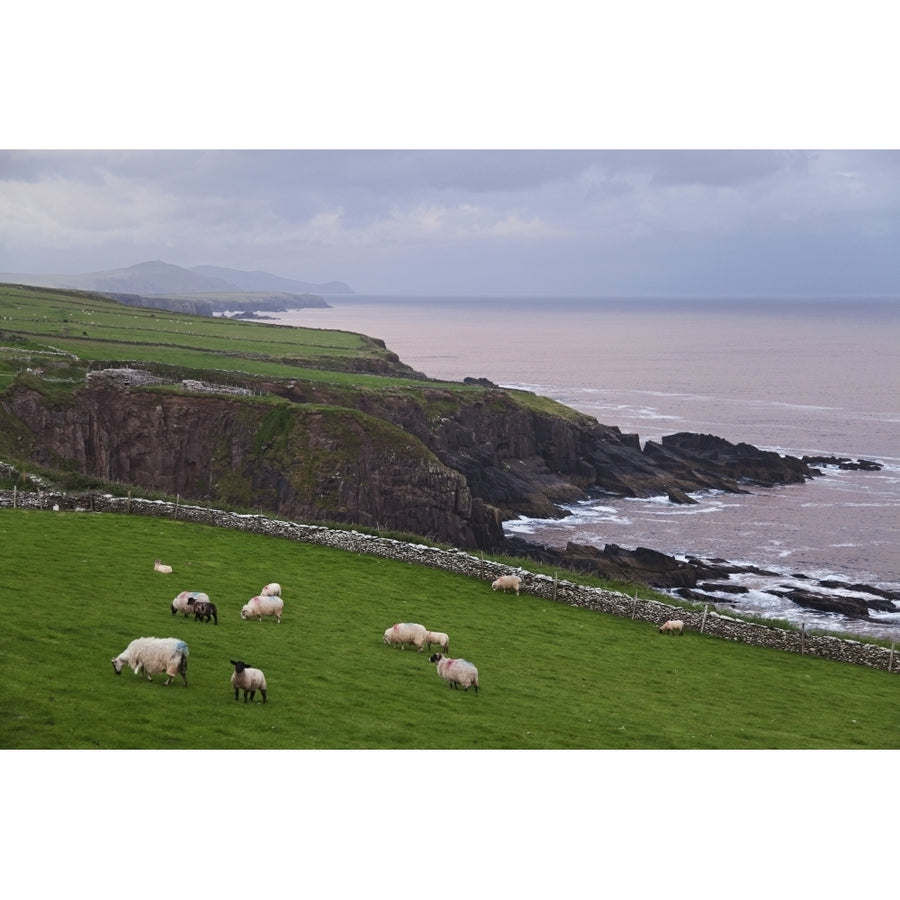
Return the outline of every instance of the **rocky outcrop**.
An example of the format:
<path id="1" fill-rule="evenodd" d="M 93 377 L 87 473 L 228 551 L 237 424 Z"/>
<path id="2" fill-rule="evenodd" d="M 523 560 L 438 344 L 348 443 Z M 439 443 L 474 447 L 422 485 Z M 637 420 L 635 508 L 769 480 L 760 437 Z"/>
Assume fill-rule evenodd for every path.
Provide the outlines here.
<path id="1" fill-rule="evenodd" d="M 498 508 L 504 520 L 521 515 L 544 518 L 565 516 L 562 506 L 603 492 L 630 497 L 667 496 L 673 503 L 693 503 L 690 492 L 712 490 L 746 494 L 752 485 L 767 486 L 802 482 L 818 473 L 804 462 L 745 444 L 733 444 L 712 435 L 676 434 L 641 448 L 639 438 L 557 404 L 535 404 L 533 395 L 489 387 L 468 396 L 436 386 L 405 393 L 354 392 L 351 397 L 323 386 L 303 383 L 288 389 L 273 383 L 264 387 L 297 402 L 337 402 L 365 410 L 368 414 L 384 419 L 418 437 L 443 463 L 464 475 L 473 495 Z"/>

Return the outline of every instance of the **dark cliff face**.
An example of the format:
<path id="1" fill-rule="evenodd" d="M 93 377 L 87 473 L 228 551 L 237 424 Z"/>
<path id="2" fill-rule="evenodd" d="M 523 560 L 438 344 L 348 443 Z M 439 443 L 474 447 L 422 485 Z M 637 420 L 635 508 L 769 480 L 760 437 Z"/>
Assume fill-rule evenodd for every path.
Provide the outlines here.
<path id="1" fill-rule="evenodd" d="M 28 428 L 31 460 L 49 467 L 72 469 L 101 478 L 192 499 L 260 509 L 300 521 L 340 522 L 412 532 L 469 548 L 496 549 L 503 544 L 501 520 L 495 511 L 471 494 L 463 476 L 444 465 L 418 441 L 397 428 L 354 411 L 325 408 L 289 408 L 220 397 L 130 391 L 103 387 L 80 390 L 67 405 L 50 405 L 38 392 L 19 388 L 5 396 L 5 410 Z"/>

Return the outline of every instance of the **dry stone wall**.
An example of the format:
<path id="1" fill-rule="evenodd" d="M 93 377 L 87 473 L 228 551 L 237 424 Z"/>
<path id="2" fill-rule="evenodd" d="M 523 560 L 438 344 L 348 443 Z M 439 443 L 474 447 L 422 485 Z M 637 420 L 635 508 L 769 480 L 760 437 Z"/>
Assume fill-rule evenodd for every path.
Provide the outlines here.
<path id="1" fill-rule="evenodd" d="M 683 620 L 686 629 L 725 639 L 895 672 L 900 671 L 900 659 L 895 659 L 894 649 L 838 637 L 806 634 L 805 630 L 794 631 L 743 621 L 708 608 L 692 610 L 658 601 L 634 598 L 622 593 L 594 588 L 480 558 L 462 550 L 447 550 L 358 532 L 280 520 L 254 514 L 242 514 L 177 503 L 117 497 L 96 493 L 71 495 L 51 492 L 25 492 L 0 490 L 0 506 L 48 510 L 59 509 L 155 516 L 238 530 L 376 556 L 439 569 L 489 582 L 504 574 L 518 574 L 522 580 L 522 592 L 542 598 L 604 613 L 659 625 L 670 618 Z"/>

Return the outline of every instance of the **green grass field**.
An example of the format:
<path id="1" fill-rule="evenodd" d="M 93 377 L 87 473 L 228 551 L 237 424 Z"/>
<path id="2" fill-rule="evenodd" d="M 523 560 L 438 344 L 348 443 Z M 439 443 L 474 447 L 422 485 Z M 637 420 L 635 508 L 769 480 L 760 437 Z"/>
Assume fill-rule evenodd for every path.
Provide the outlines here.
<path id="1" fill-rule="evenodd" d="M 896 748 L 900 745 L 897 674 L 686 634 L 683 638 L 660 636 L 654 626 L 528 597 L 494 594 L 487 583 L 436 570 L 283 540 L 162 519 L 102 514 L 1 509 L 0 514 L 0 745 L 4 748 L 223 748 L 667 749 Z M 417 621 L 451 636 L 451 655 L 469 658 L 481 671 L 480 693 L 450 689 L 424 655 L 383 645 L 382 631 L 396 621 Z M 179 636 L 190 646 L 187 689 L 156 674 L 152 683 L 126 669 L 116 677 L 110 662 L 135 636 Z M 229 658 L 241 658 L 266 671 L 270 701 L 234 702 Z M 285 620 L 242 621 L 240 607 L 272 579 L 284 587 Z M 219 608 L 219 626 L 171 616 L 170 601 L 182 590 L 205 590 Z M 172 576 L 153 572 L 156 557 L 174 566 Z"/>

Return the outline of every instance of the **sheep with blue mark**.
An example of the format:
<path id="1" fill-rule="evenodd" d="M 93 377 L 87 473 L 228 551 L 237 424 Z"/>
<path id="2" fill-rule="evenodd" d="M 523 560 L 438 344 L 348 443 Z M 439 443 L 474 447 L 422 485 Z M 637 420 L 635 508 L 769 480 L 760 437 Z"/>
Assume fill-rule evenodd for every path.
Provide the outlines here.
<path id="1" fill-rule="evenodd" d="M 137 676 L 142 672 L 146 675 L 148 681 L 152 681 L 152 673 L 165 672 L 168 676 L 163 685 L 168 685 L 176 675 L 181 675 L 185 687 L 187 687 L 186 671 L 189 652 L 187 644 L 182 640 L 175 638 L 142 637 L 132 641 L 122 653 L 111 659 L 115 674 L 119 675 L 125 665 L 129 665 Z"/>

